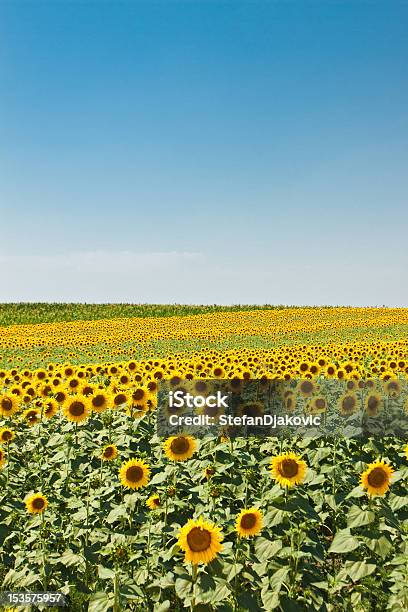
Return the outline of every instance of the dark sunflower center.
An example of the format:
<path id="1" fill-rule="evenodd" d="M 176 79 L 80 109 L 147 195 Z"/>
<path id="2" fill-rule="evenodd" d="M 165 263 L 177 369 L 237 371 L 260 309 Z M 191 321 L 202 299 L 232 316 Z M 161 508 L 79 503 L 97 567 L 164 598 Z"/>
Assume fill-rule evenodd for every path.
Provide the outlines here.
<path id="1" fill-rule="evenodd" d="M 200 381 L 195 384 L 195 390 L 200 393 L 205 392 L 207 388 L 207 386 L 205 382 Z"/>
<path id="2" fill-rule="evenodd" d="M 103 406 L 105 402 L 105 397 L 102 395 L 96 395 L 92 400 L 92 404 L 93 406 L 98 408 Z"/>
<path id="3" fill-rule="evenodd" d="M 301 391 L 304 393 L 311 393 L 313 390 L 313 383 L 309 381 L 305 381 L 301 383 Z"/>
<path id="4" fill-rule="evenodd" d="M 206 550 L 210 547 L 211 543 L 211 536 L 210 532 L 205 529 L 202 529 L 198 527 L 194 527 L 187 535 L 187 541 L 190 549 L 194 552 L 201 552 Z"/>
<path id="5" fill-rule="evenodd" d="M 3 398 L 1 402 L 1 405 L 3 410 L 8 411 L 12 409 L 12 401 L 8 398 Z"/>
<path id="6" fill-rule="evenodd" d="M 116 406 L 117 406 L 122 404 L 126 402 L 126 396 L 123 394 L 119 394 L 115 397 L 114 402 Z"/>
<path id="7" fill-rule="evenodd" d="M 377 467 L 372 470 L 368 476 L 368 483 L 373 487 L 378 488 L 383 486 L 387 481 L 387 476 L 383 469 L 381 467 Z"/>
<path id="8" fill-rule="evenodd" d="M 38 497 L 34 499 L 32 503 L 33 508 L 37 510 L 40 510 L 44 508 L 45 502 L 43 498 Z"/>
<path id="9" fill-rule="evenodd" d="M 135 483 L 139 482 L 143 477 L 143 471 L 141 467 L 139 466 L 132 466 L 127 469 L 126 473 L 126 477 L 129 482 Z"/>
<path id="10" fill-rule="evenodd" d="M 326 403 L 324 399 L 322 398 L 318 398 L 315 403 L 317 409 L 323 409 L 325 407 Z"/>
<path id="11" fill-rule="evenodd" d="M 137 389 L 133 394 L 132 396 L 133 400 L 138 401 L 144 398 L 145 392 L 144 393 L 143 389 Z"/>
<path id="12" fill-rule="evenodd" d="M 85 411 L 85 407 L 83 403 L 79 401 L 74 401 L 71 405 L 69 410 L 70 410 L 71 415 L 75 416 L 79 416 L 83 415 Z"/>
<path id="13" fill-rule="evenodd" d="M 368 399 L 367 404 L 368 410 L 374 412 L 377 410 L 379 403 L 379 402 L 378 398 L 374 396 L 370 396 Z"/>
<path id="14" fill-rule="evenodd" d="M 348 396 L 344 398 L 342 402 L 342 405 L 344 412 L 352 412 L 355 406 L 355 401 L 353 397 L 349 396 Z"/>
<path id="15" fill-rule="evenodd" d="M 280 475 L 286 478 L 291 478 L 295 477 L 298 473 L 299 469 L 299 467 L 297 463 L 294 459 L 284 459 L 280 464 L 279 469 Z"/>
<path id="16" fill-rule="evenodd" d="M 251 529 L 255 526 L 256 522 L 256 518 L 255 514 L 251 513 L 246 513 L 241 519 L 241 527 L 244 529 Z"/>
<path id="17" fill-rule="evenodd" d="M 179 455 L 183 454 L 187 452 L 189 448 L 189 442 L 185 437 L 181 436 L 176 438 L 175 438 L 171 443 L 170 447 L 173 453 Z"/>
<path id="18" fill-rule="evenodd" d="M 112 457 L 114 453 L 114 451 L 113 447 L 107 447 L 104 452 L 104 456 L 108 458 Z"/>
<path id="19" fill-rule="evenodd" d="M 2 434 L 2 440 L 5 441 L 9 441 L 12 437 L 12 433 L 9 431 L 4 431 Z"/>

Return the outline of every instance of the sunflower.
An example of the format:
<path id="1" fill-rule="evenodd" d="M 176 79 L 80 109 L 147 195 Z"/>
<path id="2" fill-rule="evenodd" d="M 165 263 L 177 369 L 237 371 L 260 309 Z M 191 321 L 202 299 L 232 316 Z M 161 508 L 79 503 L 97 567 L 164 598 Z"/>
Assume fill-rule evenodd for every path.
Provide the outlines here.
<path id="1" fill-rule="evenodd" d="M 44 512 L 48 505 L 48 501 L 46 497 L 42 493 L 38 492 L 27 497 L 25 501 L 26 509 L 29 513 L 34 514 L 38 514 Z"/>
<path id="2" fill-rule="evenodd" d="M 93 395 L 89 398 L 92 411 L 96 413 L 101 413 L 107 410 L 109 402 L 108 394 L 102 390 L 96 390 Z"/>
<path id="3" fill-rule="evenodd" d="M 398 379 L 390 379 L 384 384 L 384 388 L 386 393 L 390 398 L 394 399 L 398 398 L 401 392 L 401 385 Z"/>
<path id="4" fill-rule="evenodd" d="M 180 435 L 178 436 L 171 436 L 164 442 L 163 447 L 166 455 L 168 459 L 175 461 L 183 461 L 191 458 L 195 451 L 196 451 L 197 445 L 196 441 L 193 437 L 185 435 Z"/>
<path id="5" fill-rule="evenodd" d="M 138 489 L 147 485 L 150 478 L 150 467 L 142 460 L 132 459 L 122 464 L 122 465 L 119 471 L 119 476 L 122 486 L 133 489 Z"/>
<path id="6" fill-rule="evenodd" d="M 118 451 L 116 446 L 112 444 L 109 444 L 104 447 L 101 454 L 101 460 L 104 461 L 113 461 L 118 455 Z"/>
<path id="7" fill-rule="evenodd" d="M 4 466 L 6 462 L 6 460 L 4 451 L 0 448 L 0 468 L 1 470 Z"/>
<path id="8" fill-rule="evenodd" d="M 382 409 L 383 401 L 381 395 L 377 393 L 371 392 L 366 396 L 365 401 L 365 411 L 367 415 L 373 417 L 377 416 Z"/>
<path id="9" fill-rule="evenodd" d="M 125 404 L 127 404 L 129 400 L 129 396 L 127 392 L 123 391 L 119 391 L 112 395 L 112 398 L 113 408 L 117 409 L 118 408 Z"/>
<path id="10" fill-rule="evenodd" d="M 19 406 L 18 401 L 18 397 L 14 394 L 4 394 L 0 396 L 0 416 L 5 416 L 3 417 L 11 416 L 17 412 Z"/>
<path id="11" fill-rule="evenodd" d="M 153 494 L 147 499 L 146 504 L 147 507 L 152 510 L 158 509 L 161 506 L 160 499 L 159 495 L 155 494 Z"/>
<path id="12" fill-rule="evenodd" d="M 394 472 L 392 466 L 383 461 L 377 461 L 368 465 L 368 469 L 361 475 L 361 486 L 367 490 L 368 495 L 373 496 L 375 495 L 382 496 L 386 493 L 390 485 L 391 478 Z"/>
<path id="13" fill-rule="evenodd" d="M 216 470 L 214 466 L 210 465 L 206 467 L 205 467 L 203 471 L 204 478 L 205 477 L 208 481 L 216 472 Z"/>
<path id="14" fill-rule="evenodd" d="M 77 423 L 81 423 L 87 420 L 89 416 L 90 412 L 90 405 L 89 398 L 79 394 L 77 394 L 68 397 L 64 403 L 63 408 L 63 412 L 65 416 L 69 421 Z"/>
<path id="15" fill-rule="evenodd" d="M 405 447 L 405 453 L 408 460 L 408 443 Z"/>
<path id="16" fill-rule="evenodd" d="M 248 509 L 243 509 L 236 518 L 235 529 L 240 537 L 248 537 L 256 535 L 261 531 L 263 524 L 263 519 L 262 512 L 258 508 L 252 507 Z"/>
<path id="17" fill-rule="evenodd" d="M 49 398 L 44 402 L 43 413 L 44 417 L 48 419 L 51 419 L 54 415 L 58 413 L 59 408 L 59 404 L 58 403 L 55 399 Z"/>
<path id="18" fill-rule="evenodd" d="M 179 533 L 178 544 L 185 554 L 185 562 L 189 562 L 195 565 L 199 563 L 208 563 L 212 561 L 223 548 L 221 543 L 222 539 L 220 528 L 200 517 L 197 521 L 191 519 L 181 528 Z"/>
<path id="19" fill-rule="evenodd" d="M 326 399 L 322 396 L 317 396 L 313 398 L 309 401 L 308 408 L 308 413 L 314 415 L 326 412 L 327 408 L 327 403 Z"/>
<path id="20" fill-rule="evenodd" d="M 273 478 L 279 483 L 281 487 L 290 487 L 302 483 L 305 477 L 307 469 L 307 465 L 306 462 L 293 452 L 289 452 L 272 458 L 271 469 Z"/>
<path id="21" fill-rule="evenodd" d="M 39 409 L 35 408 L 29 408 L 24 411 L 22 415 L 22 419 L 31 427 L 37 424 L 41 421 L 41 412 Z"/>
<path id="22" fill-rule="evenodd" d="M 297 388 L 300 393 L 305 397 L 310 397 L 317 389 L 317 388 L 316 384 L 312 381 L 308 379 L 299 382 Z"/>
<path id="23" fill-rule="evenodd" d="M 0 443 L 3 444 L 7 444 L 11 442 L 14 439 L 15 435 L 14 431 L 6 427 L 1 429 L 0 430 Z"/>
<path id="24" fill-rule="evenodd" d="M 339 407 L 340 413 L 344 416 L 349 416 L 358 410 L 358 403 L 356 395 L 353 393 L 346 393 L 340 397 L 339 402 Z"/>

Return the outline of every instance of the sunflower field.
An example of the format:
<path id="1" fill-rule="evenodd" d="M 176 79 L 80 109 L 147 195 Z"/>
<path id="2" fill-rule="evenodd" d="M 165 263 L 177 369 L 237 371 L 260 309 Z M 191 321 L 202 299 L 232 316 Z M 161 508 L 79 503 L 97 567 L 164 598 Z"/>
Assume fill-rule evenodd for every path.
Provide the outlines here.
<path id="1" fill-rule="evenodd" d="M 315 413 L 326 412 L 318 389 L 322 380 L 342 381 L 347 391 L 338 400 L 339 421 L 365 413 L 376 420 L 392 405 L 408 415 L 408 403 L 403 391 L 408 379 L 408 309 L 364 308 L 278 308 L 156 307 L 104 306 L 64 305 L 2 305 L 0 335 L 0 591 L 63 593 L 69 610 L 98 612 L 127 610 L 221 612 L 246 611 L 408 611 L 408 450 L 406 430 L 399 435 L 354 438 L 344 435 L 312 437 L 234 437 L 227 432 L 198 438 L 185 434 L 160 437 L 157 430 L 158 390 L 162 382 L 222 380 L 235 387 L 242 381 L 306 381 L 284 397 L 289 412 L 302 400 Z"/>

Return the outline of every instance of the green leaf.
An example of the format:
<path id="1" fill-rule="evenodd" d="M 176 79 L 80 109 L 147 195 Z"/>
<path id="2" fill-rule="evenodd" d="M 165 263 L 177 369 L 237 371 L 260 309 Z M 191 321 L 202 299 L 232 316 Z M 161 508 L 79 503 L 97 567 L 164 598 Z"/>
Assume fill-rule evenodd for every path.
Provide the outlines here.
<path id="1" fill-rule="evenodd" d="M 351 505 L 347 518 L 347 525 L 349 528 L 353 528 L 369 524 L 375 520 L 375 516 L 374 512 L 367 510 L 363 510 L 356 505 Z"/>
<path id="2" fill-rule="evenodd" d="M 114 598 L 113 599 L 113 594 L 107 594 L 104 592 L 95 592 L 91 597 L 89 601 L 88 612 L 106 612 L 112 607 Z"/>
<path id="3" fill-rule="evenodd" d="M 289 569 L 288 567 L 284 567 L 280 569 L 273 573 L 270 579 L 270 584 L 273 591 L 278 592 L 279 592 L 289 573 Z"/>
<path id="4" fill-rule="evenodd" d="M 274 558 L 274 557 L 279 551 L 282 547 L 282 540 L 276 540 L 272 541 L 262 537 L 261 537 L 256 540 L 255 550 L 258 561 L 268 561 Z"/>
<path id="5" fill-rule="evenodd" d="M 177 578 L 175 582 L 175 590 L 177 595 L 180 599 L 184 601 L 185 599 L 190 597 L 192 592 L 192 585 L 191 580 L 187 580 L 182 578 Z"/>
<path id="6" fill-rule="evenodd" d="M 100 579 L 105 580 L 113 580 L 113 579 L 115 575 L 114 571 L 101 565 L 98 565 L 98 575 Z"/>
<path id="7" fill-rule="evenodd" d="M 155 485 L 163 483 L 167 478 L 167 474 L 164 472 L 160 472 L 156 474 L 155 474 L 151 480 L 150 483 L 150 485 Z"/>
<path id="8" fill-rule="evenodd" d="M 346 553 L 355 550 L 360 544 L 356 538 L 350 534 L 349 529 L 345 529 L 337 532 L 327 553 Z"/>
<path id="9" fill-rule="evenodd" d="M 154 612 L 168 612 L 166 611 L 170 610 L 171 604 L 169 600 L 166 600 L 158 605 L 156 604 L 154 607 Z"/>
<path id="10" fill-rule="evenodd" d="M 356 582 L 368 576 L 374 572 L 376 568 L 375 564 L 366 563 L 365 561 L 359 561 L 355 562 L 347 562 L 346 565 L 347 572 L 353 582 Z"/>

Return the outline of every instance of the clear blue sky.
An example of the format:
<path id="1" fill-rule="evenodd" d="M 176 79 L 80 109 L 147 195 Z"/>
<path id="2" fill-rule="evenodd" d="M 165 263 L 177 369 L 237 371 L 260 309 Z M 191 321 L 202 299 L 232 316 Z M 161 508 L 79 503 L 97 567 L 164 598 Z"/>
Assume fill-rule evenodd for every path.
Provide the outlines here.
<path id="1" fill-rule="evenodd" d="M 1 267 L 0 300 L 66 300 L 109 301 L 335 303 L 408 305 L 408 112 L 408 3 L 404 1 L 205 1 L 37 1 L 3 0 L 0 4 L 0 263 Z"/>

